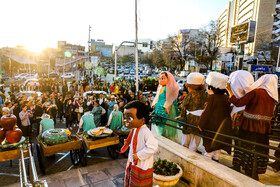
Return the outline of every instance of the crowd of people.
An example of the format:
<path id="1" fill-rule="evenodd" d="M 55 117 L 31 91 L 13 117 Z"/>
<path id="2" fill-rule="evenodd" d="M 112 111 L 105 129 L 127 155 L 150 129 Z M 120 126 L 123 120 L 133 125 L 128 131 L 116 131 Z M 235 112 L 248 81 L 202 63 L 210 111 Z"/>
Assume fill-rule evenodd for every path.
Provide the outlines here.
<path id="1" fill-rule="evenodd" d="M 202 140 L 205 148 L 205 156 L 219 162 L 220 153 L 222 149 L 231 154 L 231 147 L 222 143 L 232 144 L 232 139 L 223 136 L 218 133 L 238 137 L 258 143 L 269 145 L 268 136 L 271 132 L 271 121 L 278 98 L 277 79 L 276 75 L 264 75 L 255 82 L 251 73 L 246 71 L 235 71 L 229 76 L 216 72 L 210 72 L 206 79 L 201 73 L 190 73 L 186 79 L 184 91 L 180 95 L 179 87 L 171 73 L 162 71 L 159 76 L 159 82 L 152 85 L 140 82 L 138 100 L 146 105 L 149 113 L 168 118 L 180 120 L 194 126 L 183 126 L 184 131 L 180 143 L 191 150 L 196 151 Z M 40 85 L 23 85 L 11 84 L 8 97 L 0 93 L 1 114 L 12 113 L 17 117 L 17 124 L 22 130 L 24 136 L 30 136 L 32 132 L 38 134 L 47 129 L 40 127 L 41 119 L 51 118 L 54 124 L 48 127 L 56 126 L 57 120 L 65 124 L 65 128 L 70 130 L 74 127 L 85 130 L 95 127 L 105 126 L 114 129 L 121 128 L 124 123 L 123 113 L 125 105 L 131 101 L 136 100 L 136 88 L 135 81 L 125 79 L 111 83 L 97 78 L 92 81 L 87 79 L 78 83 L 74 81 L 69 85 L 57 81 L 40 83 Z M 248 176 L 256 178 L 259 176 L 253 176 L 253 165 L 254 155 L 240 149 L 234 149 L 233 168 L 239 172 L 242 168 Z M 178 130 L 165 124 L 179 127 L 179 123 L 164 119 L 157 123 L 156 132 L 175 141 L 178 137 Z M 235 141 L 241 147 L 268 155 L 269 149 L 247 143 Z M 268 163 L 268 158 L 257 156 L 257 174 L 265 173 Z M 21 90 L 31 90 L 43 92 L 40 97 L 35 94 L 30 97 L 25 95 L 15 96 Z M 84 92 L 99 90 L 109 94 L 102 94 L 84 95 Z M 143 96 L 143 91 L 149 91 L 149 96 Z M 151 91 L 157 88 L 156 96 Z M 201 138 L 201 134 L 209 138 Z M 275 164 L 279 169 L 279 165 Z"/>
<path id="2" fill-rule="evenodd" d="M 0 98 L 1 110 L 5 110 L 9 109 L 10 113 L 14 114 L 17 118 L 17 125 L 22 129 L 24 136 L 30 136 L 32 132 L 39 133 L 41 119 L 43 114 L 48 114 L 54 122 L 54 126 L 59 121 L 65 124 L 65 128 L 72 130 L 73 127 L 78 127 L 83 116 L 86 112 L 90 112 L 94 117 L 94 122 L 96 127 L 103 126 L 110 126 L 111 123 L 115 124 L 116 119 L 112 112 L 115 112 L 118 116 L 122 116 L 125 104 L 136 99 L 135 91 L 136 91 L 135 81 L 122 79 L 120 82 L 115 81 L 111 84 L 96 77 L 91 85 L 91 79 L 78 82 L 74 81 L 69 84 L 63 83 L 56 80 L 49 81 L 45 80 L 41 81 L 40 84 L 32 84 L 20 85 L 16 83 L 11 85 L 6 97 L 4 90 L 1 91 Z M 143 90 L 147 90 L 148 86 L 144 82 L 140 82 L 139 100 L 145 103 L 148 107 L 150 112 L 153 111 L 150 104 L 154 97 L 152 92 L 147 97 L 143 96 Z M 25 94 L 17 94 L 21 91 L 35 91 L 30 97 Z M 98 94 L 94 94 L 84 95 L 88 91 L 105 91 Z M 42 93 L 39 98 L 37 91 Z M 113 128 L 119 128 L 118 124 Z"/>

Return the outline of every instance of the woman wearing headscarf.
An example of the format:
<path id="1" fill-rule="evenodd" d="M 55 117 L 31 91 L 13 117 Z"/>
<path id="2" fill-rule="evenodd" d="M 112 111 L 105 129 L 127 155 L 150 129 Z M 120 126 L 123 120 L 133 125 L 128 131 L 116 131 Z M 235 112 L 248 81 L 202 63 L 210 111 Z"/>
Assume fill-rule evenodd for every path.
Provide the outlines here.
<path id="1" fill-rule="evenodd" d="M 155 104 L 155 115 L 166 117 L 173 119 L 175 119 L 179 114 L 177 100 L 180 88 L 172 74 L 169 72 L 161 72 L 159 76 L 159 85 L 157 89 L 157 93 L 153 102 L 152 105 L 153 107 Z M 161 123 L 159 123 L 158 126 L 158 133 L 172 140 L 178 140 L 177 129 Z M 162 118 L 162 122 L 165 123 L 175 126 L 179 125 L 176 122 L 168 121 Z M 156 118 L 155 118 L 156 121 L 161 120 Z"/>
<path id="2" fill-rule="evenodd" d="M 54 122 L 51 118 L 50 120 L 50 115 L 49 115 L 45 113 L 45 115 L 44 113 L 41 117 L 42 120 L 40 122 L 40 127 L 39 134 L 41 134 L 45 132 L 45 131 L 50 129 L 54 129 Z"/>
<path id="3" fill-rule="evenodd" d="M 113 109 L 115 104 L 116 104 L 115 97 L 116 96 L 112 95 L 110 97 L 110 101 L 106 104 L 108 105 L 107 116 L 107 120 L 109 120 L 109 117 Z"/>
<path id="4" fill-rule="evenodd" d="M 102 126 L 101 125 L 101 119 L 102 109 L 100 105 L 99 107 L 99 101 L 94 101 L 94 106 L 91 112 L 94 116 L 94 120 L 96 127 Z"/>
<path id="5" fill-rule="evenodd" d="M 119 107 L 116 103 L 114 106 L 114 108 L 109 117 L 108 123 L 107 126 L 108 128 L 110 125 L 110 129 L 114 130 L 120 128 L 122 126 L 123 120 L 123 114 L 120 110 L 119 112 Z"/>
<path id="6" fill-rule="evenodd" d="M 229 101 L 237 107 L 245 106 L 244 112 L 239 121 L 239 137 L 250 141 L 262 144 L 269 145 L 269 141 L 268 136 L 271 132 L 271 120 L 274 112 L 275 104 L 278 100 L 278 93 L 277 86 L 278 80 L 277 76 L 272 74 L 264 75 L 255 82 L 253 76 L 243 71 L 239 71 L 234 73 L 230 77 L 229 84 L 227 85 L 227 89 L 230 95 Z M 262 174 L 266 172 L 268 162 L 268 158 L 257 156 L 257 169 L 256 176 L 254 176 L 252 171 L 254 160 L 254 155 L 250 153 L 239 150 L 238 157 L 239 155 L 239 161 L 237 171 L 241 167 L 245 170 L 245 174 L 258 180 L 258 174 Z M 243 142 L 241 142 L 241 147 L 268 155 L 269 149 L 254 145 Z M 242 85 L 239 87 L 234 87 L 234 81 L 238 79 L 248 81 L 248 85 Z"/>

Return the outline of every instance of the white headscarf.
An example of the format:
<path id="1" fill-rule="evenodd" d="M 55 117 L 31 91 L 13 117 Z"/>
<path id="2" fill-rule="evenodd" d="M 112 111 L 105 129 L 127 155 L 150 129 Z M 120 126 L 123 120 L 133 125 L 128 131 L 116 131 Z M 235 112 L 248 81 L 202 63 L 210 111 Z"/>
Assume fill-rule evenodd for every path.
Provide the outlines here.
<path id="1" fill-rule="evenodd" d="M 241 70 L 232 73 L 229 78 L 229 82 L 233 93 L 239 100 L 241 98 L 252 90 L 260 88 L 266 90 L 270 97 L 274 99 L 276 101 L 278 101 L 278 93 L 277 82 L 278 80 L 276 75 L 268 74 L 264 75 L 255 82 L 253 77 L 251 73 L 247 71 Z M 234 107 L 231 114 L 232 115 L 237 112 L 245 109 L 245 105 L 244 107 Z"/>

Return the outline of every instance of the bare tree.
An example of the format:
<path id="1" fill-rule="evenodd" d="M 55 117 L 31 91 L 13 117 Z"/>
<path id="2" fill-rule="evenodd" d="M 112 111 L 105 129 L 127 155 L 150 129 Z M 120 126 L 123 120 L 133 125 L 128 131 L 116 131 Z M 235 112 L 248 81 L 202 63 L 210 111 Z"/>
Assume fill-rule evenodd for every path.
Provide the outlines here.
<path id="1" fill-rule="evenodd" d="M 208 24 L 200 29 L 201 31 L 201 36 L 202 36 L 204 41 L 203 44 L 204 47 L 207 53 L 207 56 L 210 57 L 206 59 L 208 60 L 206 63 L 208 68 L 208 64 L 210 63 L 210 69 L 212 69 L 212 61 L 216 59 L 219 55 L 219 48 L 217 47 L 221 42 L 220 38 L 217 37 L 219 33 L 219 31 L 217 28 L 217 21 L 215 21 L 211 20 Z"/>

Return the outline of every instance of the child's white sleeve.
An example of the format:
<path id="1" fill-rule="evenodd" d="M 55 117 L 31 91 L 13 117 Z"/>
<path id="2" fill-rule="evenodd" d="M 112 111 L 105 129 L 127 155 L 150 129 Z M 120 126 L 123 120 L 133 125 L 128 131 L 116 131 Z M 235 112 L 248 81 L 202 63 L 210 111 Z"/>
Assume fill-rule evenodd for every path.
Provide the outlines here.
<path id="1" fill-rule="evenodd" d="M 139 160 L 143 161 L 150 158 L 152 156 L 153 156 L 156 151 L 157 151 L 158 147 L 158 142 L 154 137 L 152 133 L 153 132 L 147 131 L 150 132 L 146 134 L 145 141 L 145 145 L 143 149 L 137 152 L 137 157 L 138 155 Z"/>

